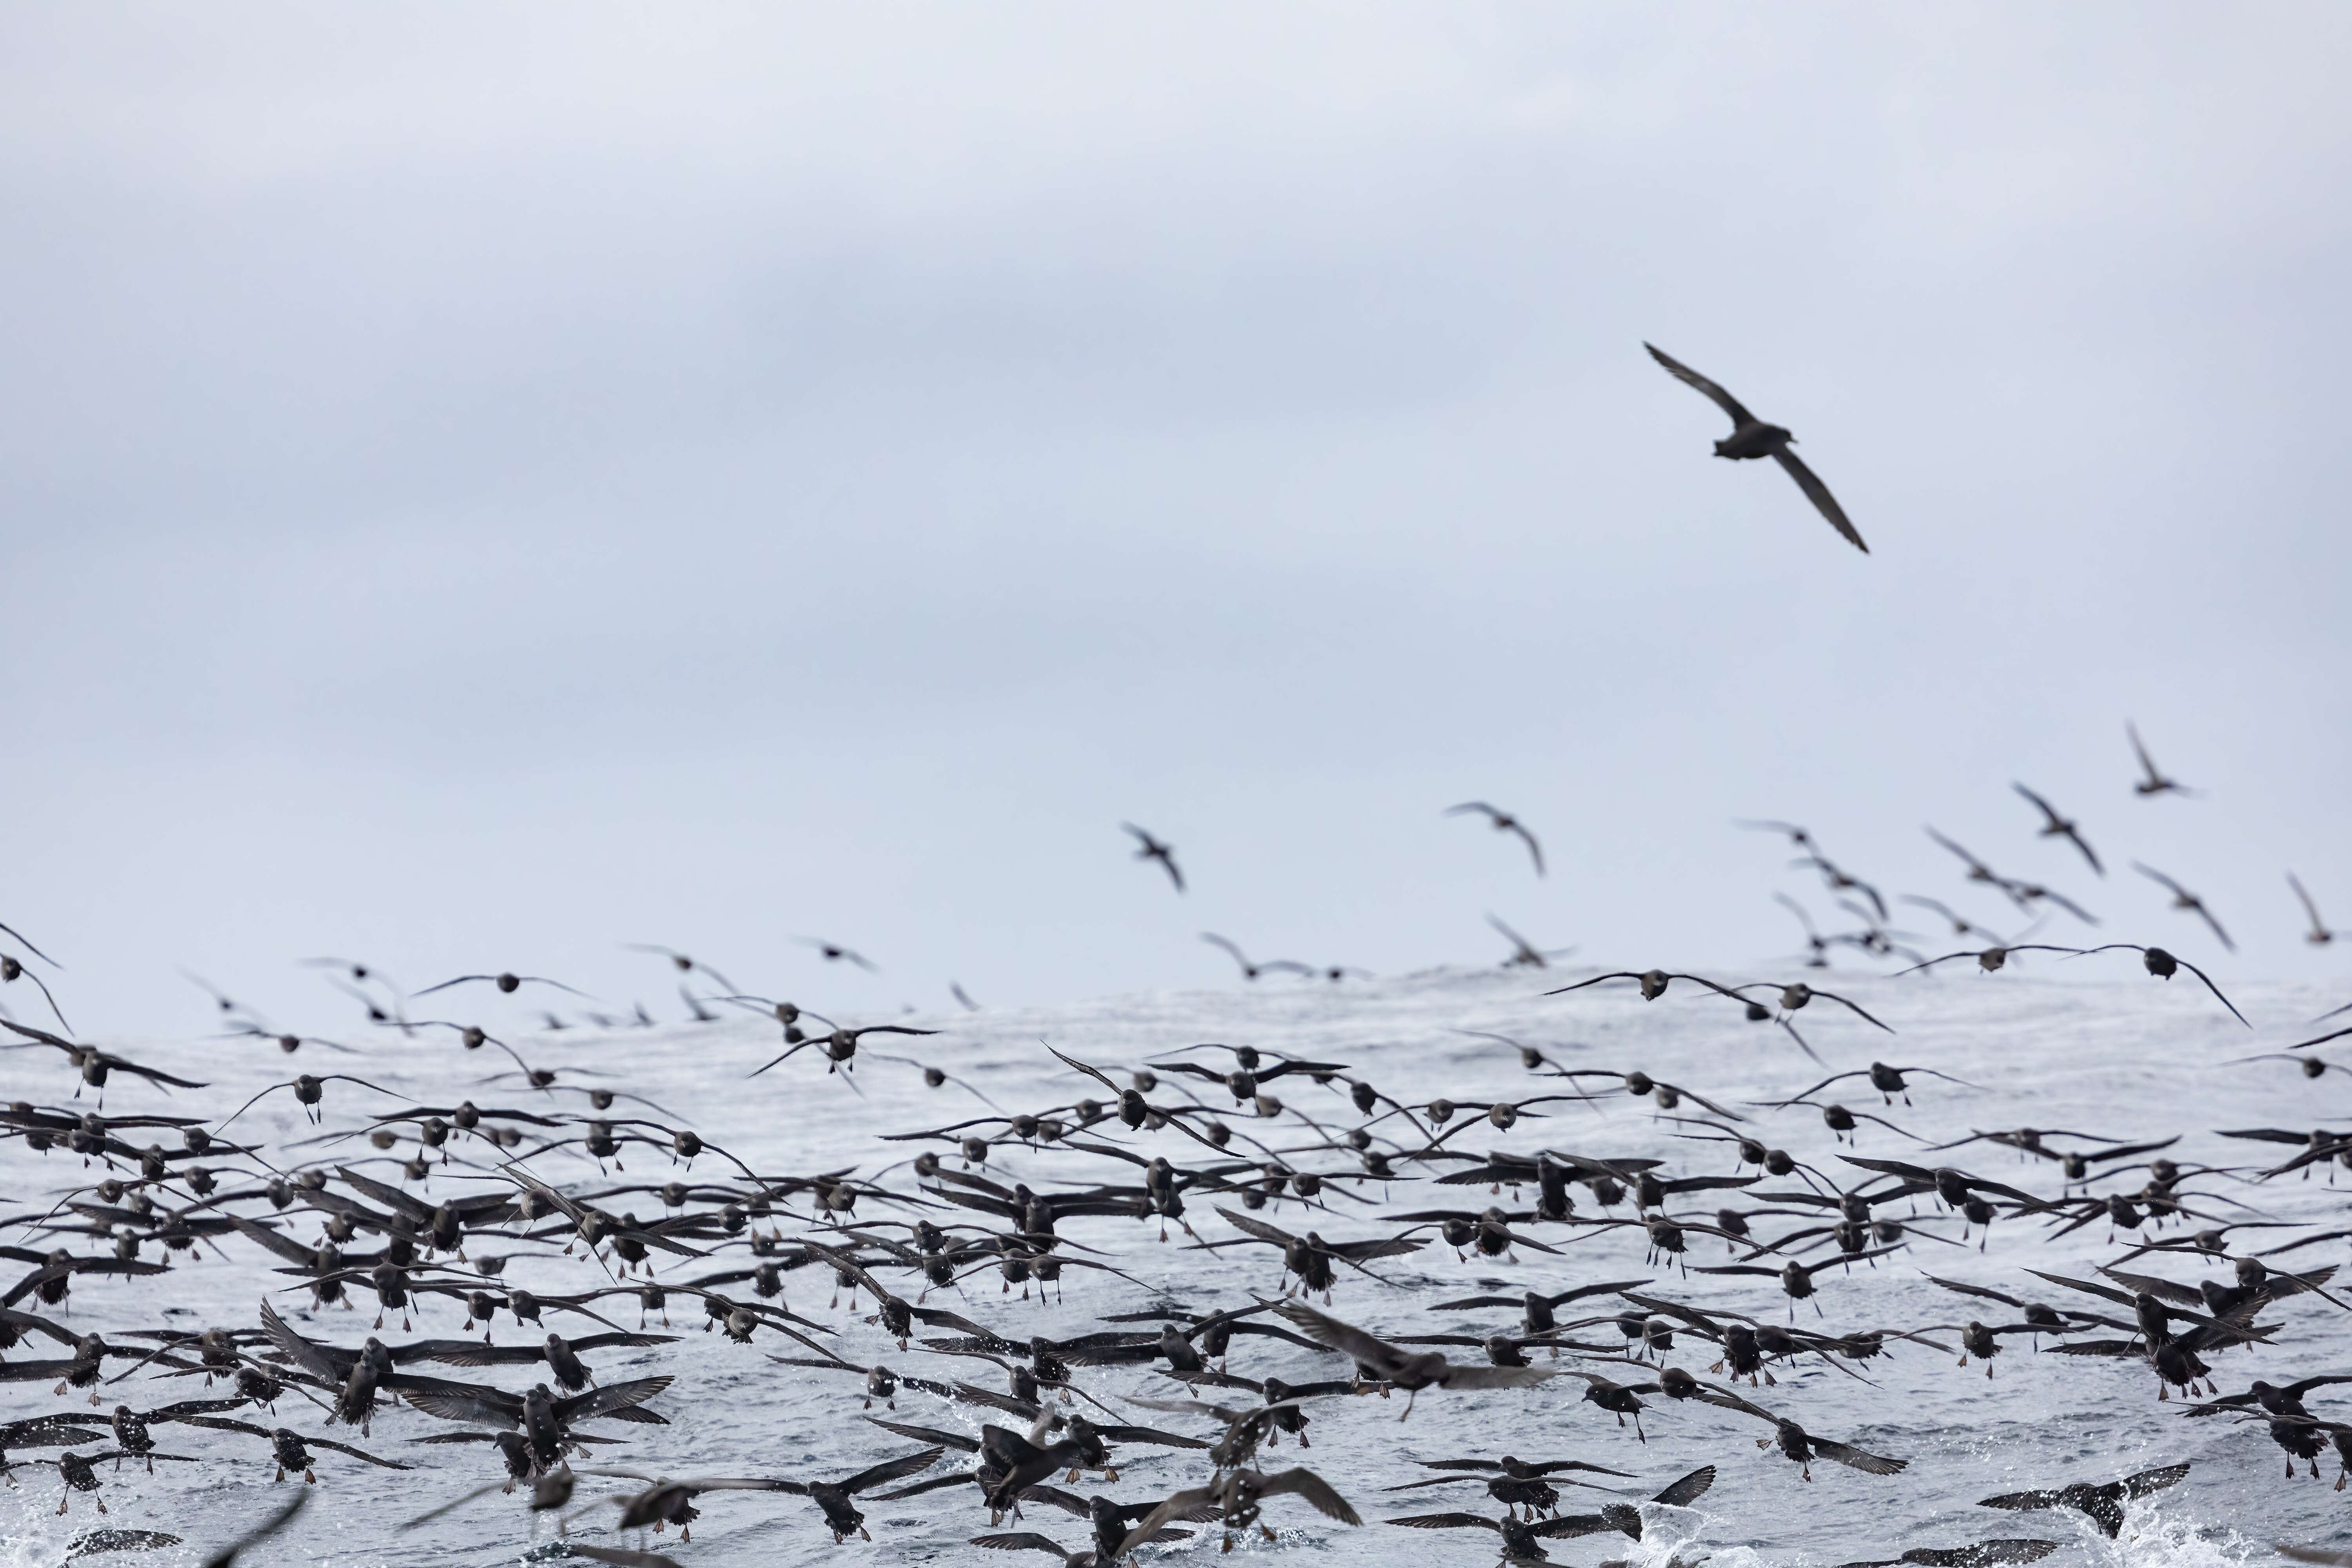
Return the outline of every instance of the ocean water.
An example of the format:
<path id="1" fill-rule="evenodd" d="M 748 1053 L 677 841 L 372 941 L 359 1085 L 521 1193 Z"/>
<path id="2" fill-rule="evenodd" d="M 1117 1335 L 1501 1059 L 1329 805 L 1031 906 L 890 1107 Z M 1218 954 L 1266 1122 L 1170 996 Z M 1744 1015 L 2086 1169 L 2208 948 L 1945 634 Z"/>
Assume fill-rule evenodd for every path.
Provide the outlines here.
<path id="1" fill-rule="evenodd" d="M 1335 1062 L 1402 1101 L 1517 1100 L 1565 1089 L 1476 1030 L 1516 1037 L 1566 1068 L 1643 1071 L 1738 1110 L 1757 1134 L 1848 1187 L 1869 1179 L 1840 1154 L 1917 1160 L 1920 1144 L 1866 1121 L 1851 1146 L 1834 1142 L 1814 1109 L 1753 1107 L 1875 1058 L 1966 1079 L 1915 1078 L 1907 1106 L 1850 1079 L 1826 1094 L 1935 1142 L 2028 1125 L 2138 1142 L 2181 1134 L 2169 1158 L 2238 1169 L 2184 1183 L 2193 1205 L 2217 1216 L 2352 1226 L 2328 1173 L 2254 1184 L 2249 1175 L 2294 1151 L 2214 1136 L 2229 1127 L 2346 1125 L 2347 1078 L 2228 1059 L 2305 1038 L 2311 1016 L 2347 999 L 2316 985 L 2242 985 L 2232 997 L 2259 1027 L 2244 1029 L 2187 976 L 2168 985 L 2136 974 L 2110 980 L 2053 973 L 1815 977 L 1895 1026 L 1890 1036 L 1820 1000 L 1795 1020 L 1828 1066 L 1685 984 L 1647 1005 L 1622 984 L 1547 997 L 1591 970 L 1439 972 L 1339 984 L 1281 983 L 895 1020 L 942 1031 L 933 1038 L 869 1037 L 848 1084 L 812 1049 L 756 1079 L 749 1072 L 781 1048 L 771 1021 L 509 1037 L 534 1062 L 646 1097 L 766 1174 L 855 1169 L 911 1192 L 910 1144 L 876 1139 L 989 1113 L 959 1086 L 930 1089 L 896 1054 L 942 1066 L 1006 1109 L 1044 1110 L 1103 1093 L 1045 1048 L 1124 1074 L 1151 1058 L 1211 1040 Z M 2272 1542 L 2352 1545 L 2352 1490 L 2284 1474 L 2284 1459 L 2259 1423 L 2187 1418 L 2138 1362 L 2052 1355 L 2012 1335 L 1993 1369 L 1902 1341 L 1852 1376 L 1809 1360 L 1778 1365 L 1778 1385 L 1740 1392 L 1822 1435 L 1910 1462 L 1892 1478 L 1817 1461 L 1809 1483 L 1737 1412 L 1655 1400 L 1636 1434 L 1581 1398 L 1580 1379 L 1481 1394 L 1427 1390 L 1403 1423 L 1402 1395 L 1321 1401 L 1305 1456 L 1286 1442 L 1262 1467 L 1310 1463 L 1365 1517 L 1349 1529 L 1282 1497 L 1235 1553 L 1303 1563 L 1486 1565 L 1500 1549 L 1490 1531 L 1395 1530 L 1383 1517 L 1450 1509 L 1499 1513 L 1476 1484 L 1385 1494 L 1436 1457 L 1575 1458 L 1633 1472 L 1629 1500 L 1709 1462 L 1719 1479 L 1692 1510 L 1648 1509 L 1643 1542 L 1611 1533 L 1550 1543 L 1562 1563 L 1835 1564 L 2004 1536 L 2065 1542 L 2047 1562 L 2197 1567 L 2269 1560 Z M 601 1382 L 668 1372 L 665 1426 L 605 1425 L 597 1460 L 666 1474 L 838 1478 L 913 1446 L 864 1422 L 859 1383 L 771 1362 L 800 1348 L 765 1331 L 751 1347 L 703 1332 L 697 1302 L 672 1305 L 677 1344 L 593 1356 Z M 310 1510 L 247 1563 L 502 1564 L 561 1552 L 551 1523 L 496 1492 L 407 1534 L 397 1522 L 499 1475 L 487 1448 L 412 1445 L 447 1424 L 393 1406 L 362 1439 L 289 1396 L 270 1418 L 417 1466 L 395 1474 L 328 1454 Z M 1442 1242 L 1340 1278 L 1328 1311 L 1383 1334 L 1510 1330 L 1514 1311 L 1431 1312 L 1450 1297 L 1647 1277 L 1649 1294 L 1788 1321 L 1776 1280 L 1645 1267 L 1640 1230 L 1550 1226 L 1529 1232 L 1562 1250 L 1459 1261 Z M 55 1470 L 23 1467 L 0 1499 L 0 1564 L 51 1564 L 100 1523 L 182 1535 L 146 1562 L 193 1563 L 284 1497 L 260 1444 L 172 1426 L 159 1446 L 205 1462 L 124 1468 L 60 1519 Z M 1927 1195 L 1905 1251 L 1823 1275 L 1796 1323 L 1838 1332 L 2014 1321 L 2008 1310 L 1936 1289 L 1925 1271 L 2098 1311 L 2025 1269 L 2083 1276 L 2127 1249 L 2102 1219 L 2053 1240 L 2047 1219 L 2002 1217 L 1982 1247 Z M 1041 1562 L 967 1545 L 989 1522 L 971 1488 L 865 1506 L 874 1540 L 835 1547 L 812 1501 L 776 1493 L 708 1493 L 690 1544 L 610 1534 L 620 1483 L 583 1482 L 572 1540 L 661 1549 L 685 1563 Z M 1259 1245 L 1202 1251 L 1152 1220 L 1066 1220 L 1061 1234 L 1140 1280 L 1070 1268 L 1056 1297 L 1003 1292 L 992 1271 L 929 1298 L 1012 1338 L 1089 1332 L 1097 1315 L 1169 1301 L 1206 1310 L 1280 1288 L 1279 1254 Z M 423 1102 L 550 1106 L 524 1088 L 478 1082 L 506 1063 L 447 1037 L 378 1031 L 356 1058 L 243 1040 L 109 1042 L 128 1056 L 210 1084 L 166 1095 L 118 1073 L 106 1110 L 225 1113 L 291 1070 L 350 1072 Z M 77 1331 L 252 1324 L 266 1296 L 312 1337 L 356 1346 L 374 1310 L 310 1311 L 308 1290 L 235 1237 L 154 1279 L 79 1281 L 58 1319 Z M 1664 1160 L 1666 1175 L 1734 1174 L 1733 1150 L 1629 1097 L 1538 1105 L 1509 1132 L 1474 1128 L 1448 1147 Z M 2308 1295 L 2273 1305 L 2274 1342 L 2211 1357 L 2222 1389 L 2352 1370 L 2352 1315 Z M 1315 1210 L 1290 1199 L 1257 1217 L 1338 1240 L 1394 1235 L 1385 1214 L 1514 1200 L 1427 1180 L 1339 1182 Z M 1267 1083 L 1286 1110 L 1261 1121 L 1212 1083 L 1163 1074 L 1155 1100 L 1201 1100 L 1244 1136 L 1293 1151 L 1361 1121 L 1341 1092 L 1294 1077 Z M 1975 1505 L 1993 1493 L 2098 1480 L 2193 1460 L 2185 1483 L 2135 1505 L 2123 1539 L 2108 1542 L 2079 1514 L 2001 1512 Z M 988 1363 L 901 1352 L 811 1268 L 786 1275 L 786 1304 L 833 1329 L 845 1359 L 1003 1387 Z M 333 1082 L 317 1129 L 282 1090 L 247 1113 L 236 1131 L 267 1135 L 272 1160 L 373 1157 L 373 1175 L 400 1178 L 364 1142 L 293 1148 L 398 1101 Z M 1043 1188 L 1133 1180 L 1134 1166 L 1064 1149 L 1000 1144 L 986 1173 Z M 105 1172 L 0 1142 L 5 1213 L 44 1209 Z M 539 1157 L 532 1169 L 572 1193 L 673 1175 L 667 1152 L 635 1145 L 602 1174 L 577 1147 Z M 1111 1495 L 1134 1501 L 1200 1483 L 1208 1467 L 1198 1452 L 1129 1446 Z M 2055 1196 L 2057 1165 L 1983 1142 L 1923 1159 Z M 73 1073 L 52 1050 L 0 1054 L 7 1097 L 72 1109 Z M 1345 1359 L 1242 1336 L 1232 1370 L 1298 1381 L 1346 1375 Z M 506 1280 L 556 1294 L 605 1282 L 602 1264 L 520 1247 Z M 1080 1369 L 1077 1383 L 1107 1405 L 1184 1392 L 1149 1367 Z M 897 1420 L 971 1432 L 1002 1416 L 902 1390 Z M 1210 1152 L 1173 1130 L 1133 1134 L 1108 1121 L 1090 1135 L 1193 1165 Z M 139 1375 L 105 1391 L 140 1408 L 197 1395 L 196 1381 Z M 5 1417 L 88 1406 L 41 1384 L 0 1384 Z M 403 1339 L 457 1335 L 463 1306 L 425 1297 Z M 673 1281 L 749 1262 L 743 1242 L 664 1266 Z M 1035 1507 L 1022 1526 L 1081 1548 L 1083 1522 Z M 430 1176 L 429 1199 L 496 1184 L 460 1164 Z M 432 1374 L 527 1387 L 530 1369 L 427 1367 Z M 1685 1335 L 1665 1359 L 1706 1379 L 1714 1347 Z M 2281 1260 L 2301 1269 L 2345 1262 L 2346 1242 L 2326 1241 Z M 2192 1282 L 2206 1272 L 2186 1258 L 2146 1257 L 2129 1267 Z M 1295 1166 L 1341 1176 L 1360 1167 L 1341 1152 L 1287 1155 Z M 2090 1184 L 2094 1193 L 2137 1189 L 2146 1168 L 2127 1159 Z M 1198 1418 L 1137 1409 L 1127 1419 L 1211 1438 Z M 1203 1239 L 1237 1235 L 1198 1196 L 1187 1215 Z M 1143 1560 L 1206 1561 L 1215 1530 Z M 1739 1195 L 1699 1193 L 1673 1207 L 1702 1219 Z M 2352 1394 L 2319 1389 L 2311 1408 L 2352 1419 Z M 1722 1243 L 1694 1235 L 1691 1265 L 1729 1261 Z M 695 1173 L 723 1183 L 731 1168 L 706 1154 Z M 2241 1231 L 2249 1249 L 2303 1233 Z M 1609 1499 L 1563 1488 L 1569 1512 Z M 647 1193 L 604 1206 L 661 1212 Z M 540 1337 L 501 1318 L 500 1343 Z M 1761 1236 L 1815 1222 L 1760 1219 Z M 1604 1213 L 1580 1186 L 1579 1215 Z"/>

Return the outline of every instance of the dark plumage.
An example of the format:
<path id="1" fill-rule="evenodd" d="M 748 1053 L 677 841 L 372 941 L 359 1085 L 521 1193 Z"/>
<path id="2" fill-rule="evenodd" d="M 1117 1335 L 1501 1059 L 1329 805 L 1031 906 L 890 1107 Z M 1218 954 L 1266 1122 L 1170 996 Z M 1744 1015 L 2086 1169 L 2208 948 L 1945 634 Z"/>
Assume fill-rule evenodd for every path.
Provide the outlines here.
<path id="1" fill-rule="evenodd" d="M 1789 429 L 1759 420 L 1720 385 L 1645 342 L 1644 346 L 1656 363 L 1716 404 L 1733 422 L 1732 435 L 1715 442 L 1715 456 L 1731 459 L 1775 458 L 1839 534 L 1866 554 L 1869 547 L 1825 486 L 1790 449 L 1796 438 Z"/>
<path id="2" fill-rule="evenodd" d="M 1981 1500 L 1979 1506 L 2019 1511 L 2070 1510 L 2085 1514 L 2110 1540 L 2119 1536 L 2124 1521 L 2125 1504 L 2176 1485 L 2188 1475 L 2191 1461 L 2136 1473 L 2118 1481 L 2101 1484 L 2074 1483 L 2059 1489 L 2015 1492 Z"/>

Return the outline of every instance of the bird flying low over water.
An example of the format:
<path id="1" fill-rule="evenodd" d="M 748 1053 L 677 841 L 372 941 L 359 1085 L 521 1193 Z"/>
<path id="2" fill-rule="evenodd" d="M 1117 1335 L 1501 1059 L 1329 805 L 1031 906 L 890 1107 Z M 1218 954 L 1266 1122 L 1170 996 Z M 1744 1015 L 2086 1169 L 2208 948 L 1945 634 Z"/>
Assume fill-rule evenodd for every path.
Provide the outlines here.
<path id="1" fill-rule="evenodd" d="M 1841 1564 L 1838 1568 L 1896 1568 L 1900 1564 L 1917 1564 L 1924 1568 L 1993 1568 L 1997 1565 L 2032 1563 L 2059 1549 L 2064 1542 L 2042 1539 L 2014 1538 L 1987 1541 L 1956 1548 L 1913 1548 L 1892 1559 L 1864 1561 Z"/>
<path id="2" fill-rule="evenodd" d="M 1823 482 L 1789 449 L 1796 438 L 1789 429 L 1759 420 L 1720 385 L 1645 342 L 1644 346 L 1654 360 L 1675 377 L 1710 398 L 1734 423 L 1733 434 L 1715 443 L 1715 456 L 1730 459 L 1761 458 L 1768 456 L 1775 458 L 1837 531 L 1865 554 L 1869 548 Z"/>
<path id="3" fill-rule="evenodd" d="M 1517 1387 L 1543 1381 L 1555 1374 L 1549 1369 L 1452 1364 L 1440 1352 L 1408 1352 L 1366 1331 L 1293 1300 L 1280 1304 L 1276 1310 L 1316 1342 L 1351 1356 L 1379 1380 L 1406 1390 L 1415 1398 L 1420 1390 L 1433 1385 L 1452 1389 L 1487 1389 Z M 1410 1415 L 1413 1401 L 1411 1397 L 1400 1422 Z"/>
<path id="4" fill-rule="evenodd" d="M 2118 1538 L 2124 1521 L 2124 1504 L 2173 1486 L 2186 1478 L 2191 1463 L 2185 1462 L 2137 1473 L 2119 1481 L 2097 1485 L 2078 1482 L 2063 1488 L 2011 1493 L 1983 1500 L 1979 1506 L 2019 1511 L 2069 1510 L 2085 1514 L 2109 1539 Z"/>

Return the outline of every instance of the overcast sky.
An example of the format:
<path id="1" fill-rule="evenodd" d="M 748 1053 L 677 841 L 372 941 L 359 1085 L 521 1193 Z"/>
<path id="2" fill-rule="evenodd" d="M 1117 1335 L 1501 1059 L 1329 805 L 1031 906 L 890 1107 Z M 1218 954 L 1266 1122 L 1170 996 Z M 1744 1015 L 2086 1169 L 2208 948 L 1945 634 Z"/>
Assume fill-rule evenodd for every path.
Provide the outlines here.
<path id="1" fill-rule="evenodd" d="M 671 977 L 620 942 L 674 943 L 760 990 L 845 1010 L 945 1004 L 951 977 L 986 1004 L 1232 980 L 1202 929 L 1269 954 L 1391 970 L 1502 957 L 1482 912 L 1606 963 L 1754 964 L 1796 950 L 1776 888 L 1844 920 L 1745 815 L 1799 819 L 1857 872 L 2017 929 L 1921 826 L 2086 903 L 2108 940 L 2161 941 L 2224 974 L 2347 973 L 2352 941 L 2307 949 L 2286 871 L 2352 928 L 2352 455 L 2342 388 L 2352 326 L 2352 10 L 2132 5 L 2003 6 L 11 6 L 0 33 L 0 686 L 7 703 L 0 917 L 66 963 L 58 998 L 85 1032 L 194 1032 L 208 1015 L 184 966 L 292 1026 L 334 1027 L 347 1012 L 296 959 L 354 953 L 415 984 L 509 966 L 677 1011 Z M 1647 361 L 1647 338 L 1791 428 L 1874 549 L 1843 543 L 1772 465 L 1713 460 L 1722 416 Z M 2110 876 L 2036 838 L 2016 779 L 2079 815 Z M 2137 856 L 2205 893 L 2240 942 L 2232 958 L 2126 866 Z M 1511 842 L 1442 808 L 1474 796 L 1524 813 L 1552 861 L 1540 881 Z M 2136 798 L 2126 719 L 2202 800 Z M 1174 842 L 1192 891 L 1129 859 L 1122 818 Z M 869 952 L 878 977 L 824 966 L 807 934 Z"/>

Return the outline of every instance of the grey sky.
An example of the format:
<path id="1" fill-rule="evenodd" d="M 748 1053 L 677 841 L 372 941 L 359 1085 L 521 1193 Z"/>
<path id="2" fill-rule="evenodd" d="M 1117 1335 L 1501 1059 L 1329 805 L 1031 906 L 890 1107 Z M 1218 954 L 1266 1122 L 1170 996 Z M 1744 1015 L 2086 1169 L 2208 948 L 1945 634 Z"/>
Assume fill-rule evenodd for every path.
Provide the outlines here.
<path id="1" fill-rule="evenodd" d="M 0 14 L 0 664 L 9 707 L 1 916 L 68 962 L 60 995 L 83 1028 L 185 1032 L 205 1016 L 184 964 L 291 1023 L 341 1016 L 295 957 L 357 952 L 416 984 L 485 965 L 569 974 L 603 996 L 671 999 L 667 977 L 614 944 L 667 941 L 817 1006 L 938 1005 L 952 975 L 986 1002 L 1225 979 L 1202 928 L 1270 953 L 1387 970 L 1501 957 L 1481 910 L 1603 962 L 1750 963 L 1793 948 L 1773 887 L 1828 903 L 1735 815 L 1793 816 L 1858 871 L 2009 923 L 1918 831 L 1923 822 L 2223 973 L 2343 973 L 2352 943 L 2306 952 L 2284 870 L 2352 927 L 2344 279 L 2352 276 L 2352 16 L 2339 7 L 644 7 L 52 6 Z M 1720 415 L 1647 362 L 1647 337 L 1790 427 L 1874 549 L 1852 552 L 1770 466 L 1713 461 Z M 2032 832 L 2017 777 L 2075 812 L 2115 872 L 2103 885 Z M 2205 892 L 2242 941 L 2231 960 L 2123 866 L 2137 855 Z M 1538 883 L 1511 844 L 1439 810 L 1476 795 L 1523 812 L 1554 863 Z M 2136 800 L 2126 718 L 2206 801 Z M 1125 817 L 1176 843 L 1192 894 L 1126 858 Z M 792 936 L 829 934 L 873 954 L 878 980 L 824 970 Z"/>

